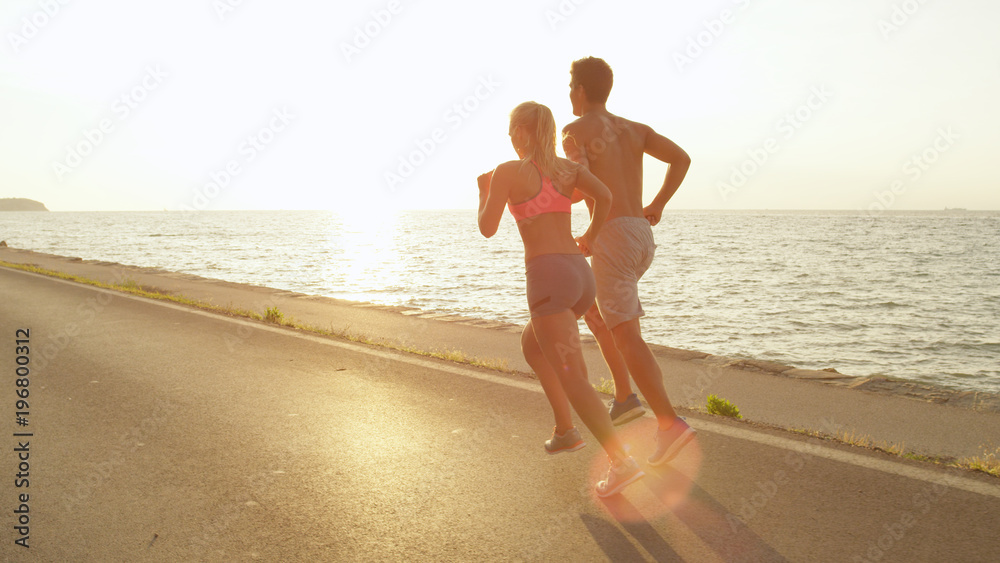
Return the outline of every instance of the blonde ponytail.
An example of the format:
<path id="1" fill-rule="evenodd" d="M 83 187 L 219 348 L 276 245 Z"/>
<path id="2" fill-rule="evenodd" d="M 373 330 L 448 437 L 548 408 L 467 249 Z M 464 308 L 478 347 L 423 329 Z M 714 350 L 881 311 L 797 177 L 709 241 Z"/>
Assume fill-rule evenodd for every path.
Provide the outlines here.
<path id="1" fill-rule="evenodd" d="M 556 156 L 556 124 L 551 110 L 544 105 L 529 101 L 518 105 L 511 113 L 510 120 L 512 126 L 523 126 L 527 132 L 533 132 L 528 146 L 525 150 L 524 162 L 535 161 L 544 176 L 548 177 L 558 184 L 565 184 L 571 171 L 570 166 Z"/>

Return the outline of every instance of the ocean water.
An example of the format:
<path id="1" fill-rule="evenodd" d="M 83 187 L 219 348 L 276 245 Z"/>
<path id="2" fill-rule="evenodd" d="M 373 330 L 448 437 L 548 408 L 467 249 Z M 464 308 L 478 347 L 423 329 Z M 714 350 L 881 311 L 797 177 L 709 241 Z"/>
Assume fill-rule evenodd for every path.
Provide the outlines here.
<path id="1" fill-rule="evenodd" d="M 721 212 L 673 211 L 653 230 L 658 244 L 657 258 L 639 285 L 646 316 L 641 323 L 648 342 L 722 355 L 770 360 L 810 369 L 834 368 L 849 375 L 885 375 L 958 389 L 1000 392 L 1000 212 L 895 212 L 873 219 L 857 212 Z M 478 232 L 474 211 L 410 211 L 396 215 L 342 216 L 333 212 L 284 211 L 231 212 L 0 213 L 0 238 L 17 248 L 150 267 L 307 293 L 520 323 L 528 319 L 524 291 L 523 252 L 513 221 L 506 215 L 496 236 L 485 240 Z M 583 210 L 574 215 L 575 230 L 583 230 L 587 216 Z"/>

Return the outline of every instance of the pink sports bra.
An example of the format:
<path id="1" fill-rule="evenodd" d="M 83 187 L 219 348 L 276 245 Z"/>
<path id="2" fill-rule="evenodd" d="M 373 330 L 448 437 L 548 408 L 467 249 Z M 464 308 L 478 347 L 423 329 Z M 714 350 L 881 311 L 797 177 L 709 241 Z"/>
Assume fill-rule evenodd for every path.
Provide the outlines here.
<path id="1" fill-rule="evenodd" d="M 550 178 L 543 176 L 536 162 L 532 161 L 538 171 L 541 178 L 541 188 L 535 196 L 523 202 L 515 204 L 508 200 L 508 209 L 517 222 L 545 213 L 571 213 L 571 199 L 557 190 L 552 183 Z"/>

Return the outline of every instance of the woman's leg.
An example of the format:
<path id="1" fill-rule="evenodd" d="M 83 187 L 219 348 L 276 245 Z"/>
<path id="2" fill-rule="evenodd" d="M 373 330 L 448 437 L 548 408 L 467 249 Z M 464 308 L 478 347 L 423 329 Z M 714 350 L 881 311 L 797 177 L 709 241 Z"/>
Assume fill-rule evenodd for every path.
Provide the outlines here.
<path id="1" fill-rule="evenodd" d="M 582 353 L 576 317 L 572 310 L 567 309 L 561 312 L 532 319 L 530 324 L 543 354 L 553 372 L 557 374 L 566 397 L 585 425 L 600 443 L 612 460 L 618 461 L 627 457 L 612 425 L 609 414 L 595 390 L 591 387 Z"/>
<path id="2" fill-rule="evenodd" d="M 556 433 L 561 435 L 573 427 L 572 416 L 569 402 L 559 377 L 547 360 L 540 348 L 531 321 L 523 329 L 521 339 L 521 349 L 526 360 L 538 377 L 547 398 L 552 408 L 555 420 Z"/>

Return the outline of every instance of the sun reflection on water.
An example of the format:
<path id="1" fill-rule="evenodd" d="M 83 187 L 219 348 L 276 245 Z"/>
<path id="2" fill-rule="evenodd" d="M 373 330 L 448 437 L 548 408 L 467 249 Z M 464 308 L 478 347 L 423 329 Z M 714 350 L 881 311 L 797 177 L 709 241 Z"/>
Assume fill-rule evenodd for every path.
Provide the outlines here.
<path id="1" fill-rule="evenodd" d="M 334 213 L 324 240 L 333 258 L 326 265 L 324 276 L 330 286 L 344 293 L 343 297 L 366 300 L 364 296 L 372 291 L 390 293 L 403 288 L 406 268 L 403 258 L 403 244 L 399 216 L 396 212 L 352 210 Z"/>

